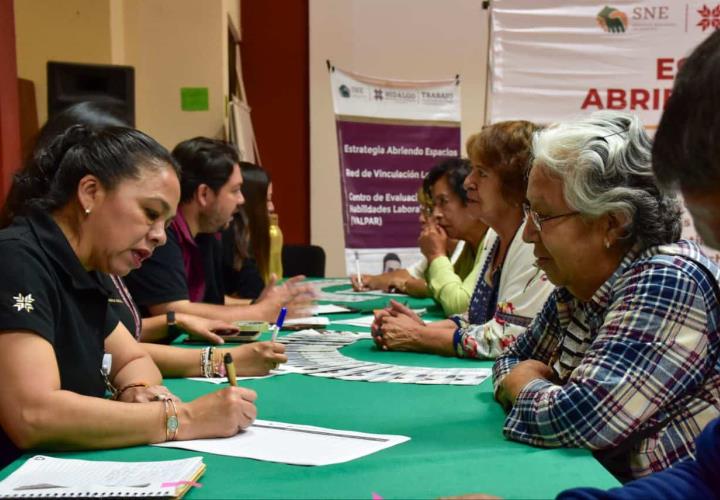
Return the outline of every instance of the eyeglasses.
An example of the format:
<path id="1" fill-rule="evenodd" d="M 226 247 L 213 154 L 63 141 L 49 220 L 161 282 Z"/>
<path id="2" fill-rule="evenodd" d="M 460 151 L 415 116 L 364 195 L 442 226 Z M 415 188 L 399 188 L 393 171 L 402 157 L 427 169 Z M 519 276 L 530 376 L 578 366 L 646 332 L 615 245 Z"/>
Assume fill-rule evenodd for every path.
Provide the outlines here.
<path id="1" fill-rule="evenodd" d="M 555 219 L 559 218 L 572 216 L 581 214 L 577 211 L 551 216 L 541 216 L 535 211 L 530 208 L 529 204 L 523 202 L 523 210 L 525 214 L 526 218 L 530 219 L 538 232 L 542 231 L 542 225 L 546 222 Z"/>

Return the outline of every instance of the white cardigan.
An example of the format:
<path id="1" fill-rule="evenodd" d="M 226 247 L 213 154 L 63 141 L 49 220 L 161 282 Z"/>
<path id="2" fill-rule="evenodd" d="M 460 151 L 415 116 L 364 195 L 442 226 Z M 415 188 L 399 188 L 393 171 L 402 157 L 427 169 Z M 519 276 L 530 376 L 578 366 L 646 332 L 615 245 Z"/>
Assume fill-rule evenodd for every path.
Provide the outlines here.
<path id="1" fill-rule="evenodd" d="M 459 326 L 454 343 L 457 355 L 461 357 L 494 358 L 500 355 L 527 327 L 541 309 L 554 287 L 548 280 L 544 272 L 536 267 L 533 252 L 533 245 L 523 242 L 522 235 L 525 225 L 524 221 L 517 231 L 508 249 L 502 268 L 497 296 L 497 306 L 493 319 L 483 324 L 469 324 L 467 313 L 461 316 L 456 316 L 452 318 Z M 483 256 L 479 261 L 484 263 L 491 257 L 490 252 L 498 237 L 495 231 L 488 229 L 482 250 Z M 486 279 L 483 275 L 477 279 Z"/>

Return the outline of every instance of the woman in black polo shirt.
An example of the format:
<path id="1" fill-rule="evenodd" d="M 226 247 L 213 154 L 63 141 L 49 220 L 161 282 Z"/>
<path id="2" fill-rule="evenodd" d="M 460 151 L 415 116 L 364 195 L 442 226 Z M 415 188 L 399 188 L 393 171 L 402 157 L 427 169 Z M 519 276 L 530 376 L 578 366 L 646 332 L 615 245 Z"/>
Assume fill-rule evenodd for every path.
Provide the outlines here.
<path id="1" fill-rule="evenodd" d="M 94 132 L 76 125 L 36 152 L 32 161 L 16 175 L 0 220 L 5 227 L 0 232 L 0 379 L 4 382 L 0 397 L 0 453 L 3 465 L 14 459 L 22 448 L 87 449 L 137 445 L 174 439 L 228 436 L 249 425 L 255 417 L 254 391 L 231 387 L 183 404 L 158 386 L 161 382 L 160 371 L 107 306 L 113 287 L 105 273 L 123 276 L 138 266 L 165 242 L 165 224 L 173 215 L 179 199 L 178 169 L 165 149 L 143 133 L 118 126 Z M 119 401 L 105 400 L 104 366 Z M 104 351 L 112 356 L 111 364 L 104 361 Z"/>

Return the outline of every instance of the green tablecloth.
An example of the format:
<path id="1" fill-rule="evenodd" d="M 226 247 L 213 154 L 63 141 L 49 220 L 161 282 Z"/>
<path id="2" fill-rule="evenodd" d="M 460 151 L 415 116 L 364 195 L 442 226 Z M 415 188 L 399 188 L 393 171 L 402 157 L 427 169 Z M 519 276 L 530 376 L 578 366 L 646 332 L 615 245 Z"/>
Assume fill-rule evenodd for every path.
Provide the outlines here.
<path id="1" fill-rule="evenodd" d="M 619 484 L 585 449 L 540 449 L 508 441 L 502 435 L 503 411 L 493 400 L 490 379 L 479 386 L 432 386 L 344 381 L 295 374 L 242 382 L 258 392 L 259 418 L 365 432 L 406 435 L 412 439 L 408 442 L 348 463 L 321 467 L 302 467 L 206 454 L 203 459 L 209 468 L 201 480 L 203 487 L 192 489 L 186 498 L 347 498 L 370 499 L 373 491 L 385 498 L 427 498 L 472 492 L 484 492 L 509 498 L 551 498 L 564 489 L 577 486 L 613 487 Z M 363 340 L 342 349 L 344 354 L 355 359 L 415 366 L 460 367 L 491 367 L 491 363 L 411 353 L 380 352 L 374 349 L 370 340 Z M 125 449 L 89 452 L 51 453 L 56 456 L 94 460 L 138 461 L 175 459 L 198 455 L 189 451 L 146 446 Z M 213 384 L 186 380 L 167 380 L 168 387 L 186 401 L 216 389 Z M 0 473 L 3 478 L 23 462 L 19 460 Z"/>
<path id="2" fill-rule="evenodd" d="M 364 294 L 368 300 L 355 302 L 345 302 L 338 300 L 328 301 L 320 300 L 319 303 L 333 303 L 339 305 L 343 305 L 358 310 L 363 313 L 368 313 L 375 309 L 379 309 L 385 307 L 389 302 L 393 298 L 414 308 L 427 308 L 439 314 L 443 313 L 441 307 L 431 298 L 415 298 L 403 295 L 378 295 Z M 343 292 L 352 290 L 351 285 L 336 285 L 323 288 L 323 291 L 331 293 Z"/>

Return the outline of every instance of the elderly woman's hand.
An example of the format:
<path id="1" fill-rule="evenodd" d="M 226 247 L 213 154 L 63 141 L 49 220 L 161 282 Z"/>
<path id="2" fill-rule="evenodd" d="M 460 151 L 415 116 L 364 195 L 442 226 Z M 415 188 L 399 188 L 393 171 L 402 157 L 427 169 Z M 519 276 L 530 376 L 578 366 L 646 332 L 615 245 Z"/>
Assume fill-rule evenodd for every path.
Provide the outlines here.
<path id="1" fill-rule="evenodd" d="M 378 309 L 373 312 L 374 316 L 374 320 L 371 326 L 371 333 L 373 340 L 378 348 L 379 349 L 388 350 L 383 348 L 382 337 L 382 333 L 381 329 L 382 323 L 384 317 L 390 315 L 389 309 L 387 308 L 385 309 Z"/>
<path id="2" fill-rule="evenodd" d="M 374 337 L 375 341 L 379 348 L 383 350 L 397 350 L 404 351 L 417 350 L 420 340 L 421 334 L 418 324 L 415 319 L 403 314 L 390 314 L 383 316 L 380 320 L 380 325 L 378 333 Z"/>
<path id="3" fill-rule="evenodd" d="M 428 261 L 429 264 L 431 262 L 436 258 L 448 255 L 447 254 L 448 237 L 446 231 L 440 226 L 433 223 L 428 223 L 422 230 L 419 237 L 418 242 L 421 251 Z"/>
<path id="4" fill-rule="evenodd" d="M 425 326 L 425 322 L 410 308 L 403 304 L 391 298 L 389 305 L 387 309 L 391 316 L 395 316 L 404 315 L 412 319 L 416 323 L 421 326 Z"/>
<path id="5" fill-rule="evenodd" d="M 518 395 L 527 384 L 533 380 L 538 379 L 553 381 L 554 374 L 551 368 L 545 363 L 535 360 L 526 360 L 520 362 L 512 368 L 502 381 L 498 395 L 498 399 L 503 406 L 512 406 L 517 398 Z"/>

